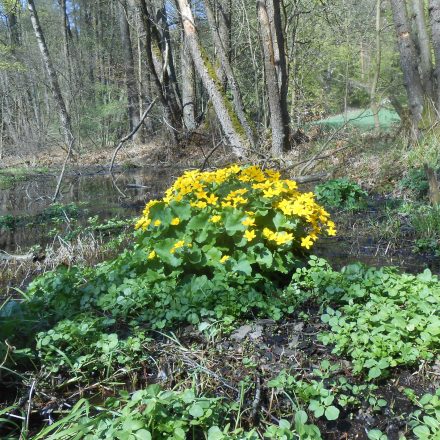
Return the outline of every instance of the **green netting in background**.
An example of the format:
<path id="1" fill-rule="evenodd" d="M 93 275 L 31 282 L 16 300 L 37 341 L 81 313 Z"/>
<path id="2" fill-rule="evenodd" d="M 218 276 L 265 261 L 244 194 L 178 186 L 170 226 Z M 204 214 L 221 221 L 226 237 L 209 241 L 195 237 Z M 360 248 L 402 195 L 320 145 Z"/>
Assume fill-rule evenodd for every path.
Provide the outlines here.
<path id="1" fill-rule="evenodd" d="M 335 129 L 342 127 L 346 122 L 348 127 L 355 127 L 362 131 L 367 131 L 375 129 L 374 122 L 374 118 L 371 109 L 361 109 L 359 110 L 352 110 L 346 113 L 342 113 L 328 118 L 313 122 L 311 125 L 318 125 L 324 127 L 324 128 Z M 395 125 L 400 123 L 400 117 L 394 110 L 382 109 L 379 112 L 380 125 L 382 130 L 390 130 Z"/>

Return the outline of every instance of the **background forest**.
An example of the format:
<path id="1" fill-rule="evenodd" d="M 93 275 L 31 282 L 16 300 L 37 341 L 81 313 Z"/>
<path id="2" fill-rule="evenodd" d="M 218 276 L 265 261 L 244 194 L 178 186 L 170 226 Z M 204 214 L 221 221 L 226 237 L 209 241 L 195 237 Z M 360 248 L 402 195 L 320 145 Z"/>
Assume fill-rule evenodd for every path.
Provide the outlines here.
<path id="1" fill-rule="evenodd" d="M 303 130 L 310 122 L 358 108 L 395 108 L 399 114 L 406 105 L 405 91 L 391 10 L 388 2 L 347 0 L 326 1 L 314 0 L 295 0 L 279 3 L 231 0 L 179 2 L 156 0 L 48 1 L 28 2 L 33 15 L 38 14 L 39 28 L 48 50 L 48 60 L 42 59 L 29 11 L 23 1 L 2 0 L 0 8 L 0 97 L 0 154 L 18 154 L 64 144 L 64 129 L 58 115 L 64 110 L 68 116 L 67 127 L 75 138 L 77 150 L 98 149 L 114 142 L 136 125 L 148 105 L 156 98 L 158 103 L 139 134 L 140 140 L 168 131 L 167 147 L 178 148 L 195 128 L 215 132 L 221 126 L 228 142 L 237 148 L 264 146 L 277 136 L 283 138 L 272 146 L 276 156 L 280 149 L 294 148 L 298 128 Z M 197 46 L 183 31 L 182 11 L 190 5 L 198 37 Z M 416 26 L 410 10 L 409 25 Z M 47 61 L 52 65 L 52 73 L 48 74 Z M 58 90 L 53 98 L 54 81 Z M 196 67 L 192 49 L 196 50 Z M 270 56 L 277 58 L 271 65 Z M 222 99 L 213 99 L 213 93 Z M 282 129 L 287 125 L 291 132 Z"/>

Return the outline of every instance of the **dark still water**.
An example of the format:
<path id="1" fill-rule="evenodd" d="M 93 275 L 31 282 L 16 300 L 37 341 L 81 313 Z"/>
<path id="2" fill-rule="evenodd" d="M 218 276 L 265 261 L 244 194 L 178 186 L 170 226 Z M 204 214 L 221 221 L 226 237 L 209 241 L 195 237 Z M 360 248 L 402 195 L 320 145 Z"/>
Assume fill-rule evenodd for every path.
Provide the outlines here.
<path id="1" fill-rule="evenodd" d="M 149 168 L 137 168 L 114 174 L 114 178 L 104 169 L 77 170 L 66 175 L 63 181 L 61 194 L 56 203 L 64 205 L 74 204 L 78 206 L 78 219 L 80 224 L 85 224 L 88 217 L 98 216 L 102 220 L 114 217 L 125 218 L 134 217 L 140 214 L 146 201 L 152 198 L 160 197 L 163 192 L 182 171 L 177 169 L 147 167 Z M 21 220 L 12 228 L 0 228 L 0 251 L 15 252 L 17 248 L 25 249 L 37 244 L 43 246 L 52 241 L 49 232 L 54 227 L 53 223 L 44 221 L 44 214 L 51 205 L 51 200 L 56 187 L 57 178 L 55 174 L 37 176 L 7 189 L 0 189 L 0 216 L 12 216 Z M 64 219 L 62 215 L 59 222 L 68 224 L 70 219 L 67 213 Z"/>

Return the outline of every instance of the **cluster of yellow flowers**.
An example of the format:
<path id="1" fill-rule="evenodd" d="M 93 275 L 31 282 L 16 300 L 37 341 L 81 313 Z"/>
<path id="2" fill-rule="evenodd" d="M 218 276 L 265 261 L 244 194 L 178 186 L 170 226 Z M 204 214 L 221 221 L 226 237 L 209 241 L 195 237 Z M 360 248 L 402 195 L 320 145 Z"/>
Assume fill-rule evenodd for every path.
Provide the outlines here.
<path id="1" fill-rule="evenodd" d="M 207 210 L 211 215 L 209 221 L 220 226 L 226 209 L 234 208 L 241 210 L 248 216 L 241 222 L 246 228 L 242 237 L 250 243 L 258 237 L 262 238 L 269 244 L 280 246 L 288 245 L 296 241 L 300 246 L 309 249 L 317 239 L 319 234 L 323 232 L 330 236 L 336 234 L 335 225 L 330 219 L 329 213 L 316 202 L 312 192 L 302 193 L 298 191 L 296 182 L 282 179 L 279 172 L 272 170 L 263 170 L 257 166 L 251 166 L 243 168 L 235 164 L 226 168 L 205 172 L 197 170 L 191 170 L 184 173 L 166 192 L 164 197 L 161 201 L 153 200 L 148 203 L 143 211 L 143 215 L 136 224 L 136 229 L 147 230 L 153 222 L 153 227 L 160 227 L 161 221 L 150 218 L 150 211 L 152 207 L 161 202 L 167 205 L 173 202 L 186 202 L 195 210 Z M 258 218 L 253 211 L 258 210 L 258 206 L 264 209 L 269 208 L 284 215 L 288 222 L 283 228 L 288 230 L 273 231 L 263 225 L 258 226 Z M 171 250 L 172 254 L 178 249 L 191 245 L 179 239 Z M 300 236 L 295 236 L 298 232 L 296 226 L 298 219 L 303 219 L 303 225 L 300 229 Z M 169 223 L 173 226 L 179 225 L 181 221 L 177 216 Z M 220 262 L 224 263 L 229 257 L 224 256 Z M 154 258 L 155 254 L 150 253 L 149 258 Z"/>

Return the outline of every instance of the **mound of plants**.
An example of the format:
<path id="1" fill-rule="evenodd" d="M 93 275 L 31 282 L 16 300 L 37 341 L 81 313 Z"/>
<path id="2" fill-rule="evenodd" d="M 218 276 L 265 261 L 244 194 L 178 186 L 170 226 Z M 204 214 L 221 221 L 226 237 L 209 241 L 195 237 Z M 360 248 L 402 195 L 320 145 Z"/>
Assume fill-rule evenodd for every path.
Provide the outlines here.
<path id="1" fill-rule="evenodd" d="M 356 183 L 344 178 L 340 179 L 336 179 L 330 180 L 322 184 L 316 185 L 315 192 L 317 201 L 327 207 L 342 210 L 353 211 L 361 209 L 366 206 L 366 199 L 369 194 Z"/>

